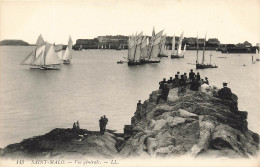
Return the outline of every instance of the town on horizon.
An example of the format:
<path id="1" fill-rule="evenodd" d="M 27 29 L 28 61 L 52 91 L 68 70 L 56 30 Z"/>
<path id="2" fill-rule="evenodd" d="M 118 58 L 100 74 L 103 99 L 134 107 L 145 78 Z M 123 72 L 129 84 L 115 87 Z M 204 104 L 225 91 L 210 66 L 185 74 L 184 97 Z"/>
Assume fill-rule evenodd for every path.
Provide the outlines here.
<path id="1" fill-rule="evenodd" d="M 73 45 L 73 50 L 86 49 L 128 49 L 128 44 L 129 36 L 121 35 L 107 35 L 103 36 L 97 36 L 96 38 L 90 39 L 78 39 L 74 40 L 77 42 Z M 259 47 L 260 45 L 259 43 L 253 44 L 247 41 L 241 42 L 243 43 L 229 44 L 224 44 L 220 42 L 218 38 L 207 38 L 206 41 L 206 49 L 209 50 L 225 51 L 227 47 L 228 48 L 237 48 L 241 50 L 241 48 L 248 48 L 253 48 L 251 52 L 255 52 L 255 49 Z M 187 46 L 187 50 L 196 50 L 197 41 L 197 37 L 184 37 L 182 47 L 186 44 Z M 21 40 L 2 40 L 4 41 L 0 41 L 0 45 L 26 45 L 24 46 L 32 45 L 36 45 L 34 44 L 30 44 L 25 41 Z M 173 36 L 166 36 L 166 40 L 165 44 L 168 50 L 172 49 L 171 44 Z M 205 38 L 198 38 L 198 43 L 199 49 L 202 49 L 204 42 Z M 179 37 L 180 36 L 175 36 L 175 40 L 178 41 Z M 61 45 L 65 48 L 66 48 L 67 44 L 59 44 Z M 151 37 L 152 36 L 143 35 L 146 36 L 150 39 Z"/>

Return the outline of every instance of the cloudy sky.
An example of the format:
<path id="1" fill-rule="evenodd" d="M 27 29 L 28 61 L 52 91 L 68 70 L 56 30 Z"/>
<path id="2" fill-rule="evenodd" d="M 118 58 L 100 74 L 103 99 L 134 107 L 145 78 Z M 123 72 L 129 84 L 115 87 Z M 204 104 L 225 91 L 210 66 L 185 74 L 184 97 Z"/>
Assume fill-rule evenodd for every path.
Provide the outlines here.
<path id="1" fill-rule="evenodd" d="M 7 39 L 21 39 L 30 43 L 35 43 L 39 34 L 42 34 L 43 38 L 50 42 L 63 43 L 67 43 L 70 34 L 73 40 L 80 39 L 93 38 L 100 35 L 129 35 L 144 30 L 144 34 L 151 35 L 153 25 L 157 32 L 163 28 L 168 36 L 176 35 L 179 36 L 183 30 L 185 37 L 194 37 L 198 34 L 202 39 L 207 31 L 208 37 L 216 37 L 223 43 L 238 43 L 247 40 L 254 44 L 260 41 L 260 0 L 175 0 L 80 0 L 73 1 L 57 0 L 19 0 L 0 0 L 0 40 Z"/>

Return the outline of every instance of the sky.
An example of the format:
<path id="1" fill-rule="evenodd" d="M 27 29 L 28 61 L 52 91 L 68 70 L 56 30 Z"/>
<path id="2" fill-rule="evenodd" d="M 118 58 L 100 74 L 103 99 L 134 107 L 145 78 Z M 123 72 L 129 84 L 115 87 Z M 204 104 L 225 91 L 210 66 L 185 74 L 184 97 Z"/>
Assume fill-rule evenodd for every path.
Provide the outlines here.
<path id="1" fill-rule="evenodd" d="M 142 31 L 147 35 L 151 35 L 153 27 L 157 33 L 163 29 L 167 36 L 179 35 L 184 31 L 184 37 L 196 37 L 198 33 L 199 38 L 204 38 L 206 32 L 208 38 L 218 38 L 221 43 L 240 43 L 247 40 L 254 45 L 260 42 L 260 0 L 73 0 L 37 0 L 0 0 L 0 40 L 7 39 L 21 39 L 32 44 L 36 42 L 37 38 L 41 33 L 45 41 L 66 44 L 70 34 L 75 44 L 76 39 L 90 39 L 98 36 L 107 35 L 130 35 L 134 33 Z"/>

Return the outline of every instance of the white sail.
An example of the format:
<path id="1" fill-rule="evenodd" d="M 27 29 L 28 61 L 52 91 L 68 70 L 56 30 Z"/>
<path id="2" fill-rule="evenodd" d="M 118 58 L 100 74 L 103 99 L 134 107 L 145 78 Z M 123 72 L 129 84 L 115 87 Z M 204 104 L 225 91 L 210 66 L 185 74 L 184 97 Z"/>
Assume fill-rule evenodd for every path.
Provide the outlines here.
<path id="1" fill-rule="evenodd" d="M 172 53 L 174 56 L 175 52 L 175 34 L 172 39 Z"/>
<path id="2" fill-rule="evenodd" d="M 197 41 L 197 46 L 196 59 L 196 65 L 198 62 L 198 51 L 199 47 L 198 40 L 198 35 L 197 33 L 197 38 L 196 43 Z"/>
<path id="3" fill-rule="evenodd" d="M 181 54 L 181 50 L 183 37 L 183 31 L 179 38 L 177 49 L 177 54 L 180 55 Z"/>
<path id="4" fill-rule="evenodd" d="M 133 36 L 129 38 L 128 51 L 128 59 L 130 60 L 134 60 L 134 56 L 135 52 L 134 54 L 136 47 L 134 36 Z"/>
<path id="5" fill-rule="evenodd" d="M 56 54 L 54 47 L 54 45 L 51 45 L 46 55 L 45 56 L 45 64 L 43 65 L 53 65 L 60 64 L 60 61 L 57 55 Z"/>
<path id="6" fill-rule="evenodd" d="M 150 59 L 154 59 L 158 58 L 158 55 L 160 51 L 160 44 L 163 32 L 163 30 L 161 31 L 155 35 L 154 40 L 153 38 L 151 52 L 149 56 Z"/>
<path id="7" fill-rule="evenodd" d="M 68 60 L 72 59 L 72 48 L 73 42 L 71 38 L 71 35 L 69 38 L 68 45 L 66 49 L 62 58 L 64 60 Z"/>
<path id="8" fill-rule="evenodd" d="M 70 60 L 72 56 L 71 55 L 71 51 L 68 46 L 65 51 L 63 57 L 62 55 L 62 60 Z"/>
<path id="9" fill-rule="evenodd" d="M 44 51 L 40 52 L 38 57 L 30 64 L 33 65 L 39 66 L 44 65 L 44 52 L 42 52 Z"/>
<path id="10" fill-rule="evenodd" d="M 182 52 L 183 57 L 184 56 L 186 51 L 186 45 L 185 43 L 184 48 Z"/>
<path id="11" fill-rule="evenodd" d="M 30 52 L 30 53 L 21 63 L 21 65 L 30 65 L 34 59 L 35 55 L 35 51 L 34 51 Z"/>
<path id="12" fill-rule="evenodd" d="M 150 59 L 157 59 L 158 57 L 158 55 L 160 50 L 160 46 L 158 43 L 157 45 L 153 45 L 152 50 L 150 57 Z"/>
<path id="13" fill-rule="evenodd" d="M 46 48 L 46 45 L 44 45 L 40 46 L 36 51 L 35 58 L 36 59 L 32 61 L 31 65 L 39 65 L 37 66 L 43 65 L 44 61 L 44 56 Z"/>
<path id="14" fill-rule="evenodd" d="M 57 52 L 56 52 L 58 57 L 59 57 L 60 60 L 63 60 L 63 51 L 61 50 Z"/>
<path id="15" fill-rule="evenodd" d="M 166 39 L 166 35 L 165 35 L 163 36 L 162 37 L 160 43 L 160 53 L 158 54 L 165 54 L 165 45 Z"/>
<path id="16" fill-rule="evenodd" d="M 36 46 L 40 46 L 45 45 L 45 43 L 43 39 L 41 34 L 40 34 L 37 40 L 36 45 Z"/>
<path id="17" fill-rule="evenodd" d="M 34 50 L 21 62 L 21 65 L 33 65 L 33 63 L 35 60 L 44 49 L 43 50 L 45 43 L 41 35 L 40 34 L 36 42 L 36 46 Z"/>
<path id="18" fill-rule="evenodd" d="M 202 62 L 202 64 L 204 64 L 205 58 L 205 51 L 206 43 L 206 39 L 207 33 L 205 36 L 203 49 Z"/>
<path id="19" fill-rule="evenodd" d="M 39 54 L 43 52 L 44 54 L 45 49 L 45 45 L 40 45 L 42 46 L 38 46 L 36 50 L 35 57 L 35 59 L 39 57 L 37 56 L 41 55 Z"/>
<path id="20" fill-rule="evenodd" d="M 142 33 L 140 33 L 137 38 L 136 45 L 135 55 L 134 58 L 135 61 L 139 61 L 141 58 L 141 50 L 142 38 L 141 34 L 142 36 Z"/>
<path id="21" fill-rule="evenodd" d="M 142 59 L 148 58 L 148 54 L 147 53 L 148 49 L 147 42 L 147 37 L 144 37 L 141 45 L 141 58 L 144 58 Z"/>

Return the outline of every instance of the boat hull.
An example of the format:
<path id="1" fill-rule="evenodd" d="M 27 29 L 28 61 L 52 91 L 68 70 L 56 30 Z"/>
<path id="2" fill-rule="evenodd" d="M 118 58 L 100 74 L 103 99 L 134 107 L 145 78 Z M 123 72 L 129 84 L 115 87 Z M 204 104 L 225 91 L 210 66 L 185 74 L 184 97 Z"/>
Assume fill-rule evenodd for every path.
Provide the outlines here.
<path id="1" fill-rule="evenodd" d="M 171 55 L 171 58 L 174 58 L 172 59 L 177 58 L 184 58 L 184 54 L 183 56 L 175 55 Z"/>
<path id="2" fill-rule="evenodd" d="M 42 67 L 38 66 L 30 66 L 30 69 L 34 70 L 35 69 L 40 69 Z"/>
<path id="3" fill-rule="evenodd" d="M 123 64 L 125 62 L 121 61 L 118 61 L 117 64 Z"/>
<path id="4" fill-rule="evenodd" d="M 158 54 L 158 57 L 168 57 L 168 55 L 162 54 Z"/>
<path id="5" fill-rule="evenodd" d="M 135 65 L 139 65 L 144 64 L 140 61 L 137 62 L 133 61 L 128 61 L 128 65 L 131 66 Z"/>
<path id="6" fill-rule="evenodd" d="M 70 60 L 63 60 L 63 64 L 70 64 Z"/>
<path id="7" fill-rule="evenodd" d="M 156 63 L 160 63 L 160 60 L 143 60 L 143 64 Z"/>
<path id="8" fill-rule="evenodd" d="M 58 66 L 41 66 L 40 69 L 43 70 L 59 70 L 61 68 Z"/>
<path id="9" fill-rule="evenodd" d="M 200 69 L 213 68 L 218 68 L 218 66 L 209 64 L 196 64 L 196 69 Z"/>

